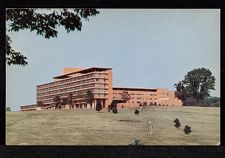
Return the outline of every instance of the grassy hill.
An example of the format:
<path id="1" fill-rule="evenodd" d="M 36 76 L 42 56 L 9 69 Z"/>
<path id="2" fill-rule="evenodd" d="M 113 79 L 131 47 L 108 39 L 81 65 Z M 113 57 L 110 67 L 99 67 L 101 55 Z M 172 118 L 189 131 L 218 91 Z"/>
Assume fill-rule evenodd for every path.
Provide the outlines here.
<path id="1" fill-rule="evenodd" d="M 117 114 L 110 113 L 105 109 L 100 112 L 97 112 L 93 109 L 58 110 L 22 112 L 6 112 L 6 144 L 9 145 L 87 145 L 127 145 L 132 143 L 134 139 L 140 139 L 142 144 L 147 145 L 215 145 L 219 143 L 220 139 L 220 108 L 212 107 L 152 107 L 140 111 L 139 115 L 135 115 L 133 109 L 119 109 Z M 192 131 L 189 135 L 184 134 L 183 129 L 185 125 L 191 125 Z M 176 129 L 174 126 L 175 117 L 179 119 L 181 123 L 181 129 Z"/>

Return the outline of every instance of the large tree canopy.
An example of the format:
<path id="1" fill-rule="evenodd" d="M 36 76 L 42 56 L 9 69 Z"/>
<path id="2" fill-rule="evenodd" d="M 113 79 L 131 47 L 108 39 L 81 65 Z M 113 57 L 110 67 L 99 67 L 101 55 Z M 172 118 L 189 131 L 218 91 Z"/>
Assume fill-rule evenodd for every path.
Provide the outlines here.
<path id="1" fill-rule="evenodd" d="M 176 84 L 175 85 L 176 89 L 175 94 L 175 96 L 183 102 L 189 97 L 188 94 L 186 87 L 187 88 L 186 86 L 188 85 L 186 85 L 184 80 L 183 80 L 181 81 L 180 81 Z"/>
<path id="2" fill-rule="evenodd" d="M 214 90 L 215 84 L 215 78 L 212 74 L 210 70 L 205 68 L 197 68 L 199 69 L 195 69 L 187 73 L 184 80 L 180 81 L 176 84 L 175 85 L 176 89 L 175 94 L 179 100 L 180 99 L 183 103 L 188 97 L 191 97 L 197 100 L 197 102 L 202 101 L 207 97 L 211 96 L 210 95 L 209 92 L 211 91 L 209 90 Z"/>
<path id="3" fill-rule="evenodd" d="M 95 9 L 87 8 L 89 9 L 47 9 L 52 12 L 48 14 L 39 9 L 7 9 L 6 12 L 7 30 L 10 31 L 14 31 L 16 32 L 20 30 L 27 29 L 31 31 L 31 32 L 35 31 L 37 35 L 41 35 L 45 37 L 46 38 L 57 37 L 58 32 L 57 30 L 57 26 L 63 26 L 67 32 L 68 33 L 71 31 L 78 30 L 76 31 L 81 31 L 82 23 L 82 19 L 87 20 L 89 20 L 89 17 L 98 14 L 99 12 Z M 6 61 L 8 65 L 14 64 L 19 65 L 23 65 L 23 66 L 27 64 L 26 57 L 24 56 L 19 52 L 14 51 L 10 46 L 11 42 L 10 38 L 7 34 L 6 39 Z"/>

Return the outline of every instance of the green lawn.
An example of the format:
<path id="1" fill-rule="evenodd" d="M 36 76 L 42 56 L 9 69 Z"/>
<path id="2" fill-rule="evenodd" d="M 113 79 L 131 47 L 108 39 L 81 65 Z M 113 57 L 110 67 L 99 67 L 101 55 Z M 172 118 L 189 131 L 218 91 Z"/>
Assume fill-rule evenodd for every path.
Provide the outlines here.
<path id="1" fill-rule="evenodd" d="M 26 145 L 127 145 L 132 143 L 135 138 L 140 140 L 145 145 L 217 145 L 220 140 L 220 108 L 216 107 L 153 107 L 140 111 L 140 115 L 135 115 L 133 109 L 119 109 L 117 114 L 110 113 L 105 109 L 100 112 L 97 112 L 93 109 L 58 110 L 22 112 L 6 112 L 6 145 L 16 145 L 21 144 Z M 186 135 L 183 131 L 184 125 L 191 125 L 192 131 L 190 134 Z M 181 129 L 176 129 L 173 122 L 177 117 L 181 123 Z M 150 132 L 150 121 L 152 125 L 152 135 Z"/>

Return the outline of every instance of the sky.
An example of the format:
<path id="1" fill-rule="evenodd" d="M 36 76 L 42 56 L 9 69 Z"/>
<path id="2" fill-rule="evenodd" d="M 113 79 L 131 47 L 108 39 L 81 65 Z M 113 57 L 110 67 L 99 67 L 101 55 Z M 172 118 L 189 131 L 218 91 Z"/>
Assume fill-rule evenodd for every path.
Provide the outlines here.
<path id="1" fill-rule="evenodd" d="M 12 111 L 19 111 L 21 105 L 32 104 L 36 103 L 36 85 L 53 81 L 52 77 L 56 76 L 62 73 L 64 67 L 80 67 L 85 68 L 94 67 L 109 67 L 113 69 L 113 86 L 153 88 L 166 88 L 173 91 L 175 90 L 174 84 L 184 79 L 184 76 L 191 70 L 204 67 L 210 70 L 216 79 L 215 85 L 215 89 L 210 92 L 210 96 L 220 96 L 220 9 L 97 9 L 101 13 L 89 18 L 89 21 L 83 21 L 82 30 L 68 33 L 61 27 L 58 28 L 58 37 L 47 39 L 28 30 L 24 30 L 17 32 L 9 32 L 12 42 L 13 49 L 22 53 L 27 57 L 28 65 L 24 66 L 12 65 L 10 66 L 6 65 L 6 106 L 10 107 Z M 45 13 L 45 10 L 40 11 Z"/>

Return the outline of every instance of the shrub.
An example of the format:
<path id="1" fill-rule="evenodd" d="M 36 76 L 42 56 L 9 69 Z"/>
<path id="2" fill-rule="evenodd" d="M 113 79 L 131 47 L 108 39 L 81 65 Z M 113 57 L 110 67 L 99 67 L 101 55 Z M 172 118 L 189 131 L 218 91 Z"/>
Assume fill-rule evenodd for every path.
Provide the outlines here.
<path id="1" fill-rule="evenodd" d="M 185 127 L 183 131 L 186 133 L 184 134 L 188 134 L 191 133 L 191 126 L 185 125 Z"/>
<path id="2" fill-rule="evenodd" d="M 179 119 L 175 118 L 177 119 L 174 120 L 175 124 L 174 126 L 177 128 L 179 128 L 181 125 Z"/>
<path id="3" fill-rule="evenodd" d="M 11 109 L 12 108 L 8 107 L 7 106 L 6 111 L 11 111 Z"/>
<path id="4" fill-rule="evenodd" d="M 139 111 L 137 110 L 135 110 L 134 114 L 138 115 L 139 113 Z"/>
<path id="5" fill-rule="evenodd" d="M 112 112 L 116 114 L 117 112 L 118 114 L 118 111 L 115 107 L 114 109 L 113 107 Z"/>
<path id="6" fill-rule="evenodd" d="M 147 106 L 147 102 L 145 102 L 144 101 L 143 106 Z"/>
<path id="7" fill-rule="evenodd" d="M 100 112 L 98 111 L 102 110 L 102 106 L 100 102 L 98 102 L 96 106 L 96 111 Z"/>
<path id="8" fill-rule="evenodd" d="M 140 139 L 138 139 L 134 138 L 133 142 L 130 144 L 128 145 L 131 146 L 143 146 L 143 144 Z"/>

